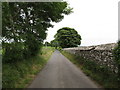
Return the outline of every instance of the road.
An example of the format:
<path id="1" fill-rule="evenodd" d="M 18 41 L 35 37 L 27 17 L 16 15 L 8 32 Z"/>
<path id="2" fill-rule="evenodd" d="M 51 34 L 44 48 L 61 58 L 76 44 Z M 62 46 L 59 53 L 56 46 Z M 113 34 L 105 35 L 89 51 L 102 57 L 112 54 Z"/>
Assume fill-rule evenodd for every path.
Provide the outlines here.
<path id="1" fill-rule="evenodd" d="M 73 64 L 65 57 L 58 51 L 56 50 L 52 55 L 50 59 L 46 65 L 43 69 L 36 77 L 33 81 L 28 88 L 98 88 L 98 86 L 91 80 L 77 67 Z"/>

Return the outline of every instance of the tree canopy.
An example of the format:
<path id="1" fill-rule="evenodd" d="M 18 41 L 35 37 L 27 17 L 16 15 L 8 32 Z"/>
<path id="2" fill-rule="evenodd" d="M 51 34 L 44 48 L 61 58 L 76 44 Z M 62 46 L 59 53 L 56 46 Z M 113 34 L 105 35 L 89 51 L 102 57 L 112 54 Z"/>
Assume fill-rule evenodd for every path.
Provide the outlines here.
<path id="1" fill-rule="evenodd" d="M 54 37 L 55 37 L 55 40 L 57 40 L 60 47 L 61 46 L 62 48 L 75 47 L 76 47 L 81 44 L 81 37 L 78 33 L 74 28 L 65 27 L 60 29 L 59 29 Z"/>
<path id="2" fill-rule="evenodd" d="M 50 43 L 52 47 L 56 47 L 57 48 L 59 46 L 58 41 L 54 39 L 54 41 L 53 39 Z"/>
<path id="3" fill-rule="evenodd" d="M 3 61 L 9 61 L 16 60 L 20 57 L 20 60 L 22 56 L 24 58 L 28 56 L 29 57 L 32 55 L 34 55 L 39 51 L 40 47 L 41 44 L 42 46 L 43 41 L 46 37 L 46 34 L 47 28 L 52 27 L 54 26 L 50 23 L 53 22 L 60 22 L 64 17 L 64 15 L 67 15 L 71 13 L 72 9 L 69 7 L 68 6 L 67 2 L 3 2 L 2 5 L 2 24 L 3 22 L 2 29 L 2 36 L 3 52 L 4 50 L 3 57 Z M 14 56 L 15 52 L 17 52 L 18 56 L 17 54 L 15 58 Z M 18 58 L 16 58 L 17 56 Z"/>

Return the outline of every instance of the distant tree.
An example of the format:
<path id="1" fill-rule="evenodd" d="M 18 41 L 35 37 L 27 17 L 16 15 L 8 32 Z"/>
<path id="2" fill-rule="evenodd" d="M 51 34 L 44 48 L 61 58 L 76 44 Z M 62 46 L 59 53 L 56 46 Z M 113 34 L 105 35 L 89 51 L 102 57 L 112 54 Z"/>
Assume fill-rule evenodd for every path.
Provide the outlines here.
<path id="1" fill-rule="evenodd" d="M 56 47 L 55 48 L 59 47 L 59 45 L 58 41 L 54 39 L 55 40 L 53 40 L 50 42 L 52 47 Z"/>
<path id="2" fill-rule="evenodd" d="M 81 44 L 81 37 L 75 29 L 67 27 L 63 27 L 65 28 L 62 28 L 58 30 L 56 35 L 54 36 L 57 41 L 58 41 L 60 47 L 61 46 L 62 48 L 75 47 L 76 47 Z"/>
<path id="3" fill-rule="evenodd" d="M 49 42 L 45 42 L 44 46 L 51 46 L 51 44 Z"/>

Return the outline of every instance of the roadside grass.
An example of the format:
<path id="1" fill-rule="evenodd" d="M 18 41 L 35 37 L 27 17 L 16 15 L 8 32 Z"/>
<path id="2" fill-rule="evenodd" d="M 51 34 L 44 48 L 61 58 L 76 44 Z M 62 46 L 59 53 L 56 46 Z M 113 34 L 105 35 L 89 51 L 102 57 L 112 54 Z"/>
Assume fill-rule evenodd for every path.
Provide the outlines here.
<path id="1" fill-rule="evenodd" d="M 2 49 L 0 49 L 0 53 L 2 56 Z"/>
<path id="2" fill-rule="evenodd" d="M 54 51 L 55 49 L 51 47 L 43 47 L 42 50 L 42 52 L 39 52 L 38 55 L 37 55 L 34 57 L 28 60 L 24 60 L 17 62 L 13 64 L 4 64 L 2 70 L 3 68 L 3 70 L 2 77 L 3 75 L 2 80 L 3 86 L 1 87 L 6 88 L 23 88 L 27 87 L 30 83 L 40 71 L 45 65 Z"/>
<path id="3" fill-rule="evenodd" d="M 81 69 L 82 69 L 83 72 L 93 80 L 95 81 L 100 85 L 107 90 L 111 90 L 111 88 L 118 88 L 117 78 L 117 74 L 116 74 L 111 71 L 105 66 L 101 66 L 96 64 L 96 63 L 89 60 L 84 59 L 84 58 L 77 55 L 72 54 L 65 51 L 61 51 L 62 54 L 67 57 L 70 61 L 76 65 Z"/>

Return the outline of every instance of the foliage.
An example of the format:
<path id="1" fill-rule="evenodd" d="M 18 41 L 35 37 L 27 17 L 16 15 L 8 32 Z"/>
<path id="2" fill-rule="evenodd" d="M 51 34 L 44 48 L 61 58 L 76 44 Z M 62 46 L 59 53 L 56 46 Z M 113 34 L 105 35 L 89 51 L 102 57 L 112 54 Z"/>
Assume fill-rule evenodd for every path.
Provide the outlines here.
<path id="1" fill-rule="evenodd" d="M 8 64 L 8 63 L 3 65 L 2 80 L 2 87 L 5 88 L 27 88 L 28 84 L 31 84 L 29 83 L 33 80 L 37 73 L 41 72 L 40 71 L 44 66 L 47 62 L 51 55 L 54 51 L 56 49 L 49 47 L 43 47 L 41 51 L 39 51 L 39 53 L 37 55 L 27 60 L 19 61 L 13 64 Z M 41 53 L 42 50 L 42 55 Z M 29 60 L 29 62 L 27 61 Z"/>
<path id="2" fill-rule="evenodd" d="M 116 46 L 113 52 L 115 59 L 117 64 L 120 65 L 120 41 L 118 41 L 118 43 L 117 48 Z"/>
<path id="3" fill-rule="evenodd" d="M 81 68 L 84 73 L 88 76 L 90 76 L 90 77 L 101 85 L 107 90 L 109 90 L 111 88 L 118 88 L 117 79 L 117 74 L 116 74 L 111 71 L 110 70 L 109 68 L 105 66 L 101 66 L 90 60 L 84 59 L 84 58 L 74 54 L 69 53 L 65 51 L 61 51 L 62 54 L 66 56 L 69 60 L 75 64 L 80 68 Z"/>
<path id="4" fill-rule="evenodd" d="M 24 58 L 25 57 L 22 50 L 22 48 L 23 46 L 20 43 L 18 43 L 18 46 L 17 43 L 12 43 L 10 44 L 10 43 L 6 43 L 4 44 L 4 47 L 3 47 L 5 52 L 3 53 L 3 58 L 2 59 L 3 59 L 3 64 L 5 61 L 6 63 L 10 63 L 10 62 L 12 63 L 16 61 L 18 61 Z M 5 49 L 4 47 L 6 47 Z M 13 55 L 14 53 L 15 55 Z M 5 53 L 5 54 L 4 54 Z"/>
<path id="5" fill-rule="evenodd" d="M 62 28 L 58 30 L 56 35 L 54 36 L 56 41 L 58 41 L 59 46 L 63 47 L 61 48 L 75 47 L 76 47 L 81 44 L 81 37 L 75 29 L 67 27 L 63 27 L 65 28 Z"/>
<path id="6" fill-rule="evenodd" d="M 51 44 L 50 43 L 46 41 L 44 45 L 45 46 L 51 46 Z"/>
<path id="7" fill-rule="evenodd" d="M 54 39 L 54 41 L 53 39 L 50 43 L 52 47 L 57 47 L 55 48 L 59 47 L 58 41 Z"/>
<path id="8" fill-rule="evenodd" d="M 118 41 L 117 45 L 118 43 L 117 47 L 114 48 L 113 52 L 114 58 L 116 62 L 116 63 L 118 66 L 118 83 L 120 86 L 120 41 Z"/>
<path id="9" fill-rule="evenodd" d="M 57 50 L 61 51 L 63 49 L 61 47 L 57 47 Z"/>
<path id="10" fill-rule="evenodd" d="M 60 22 L 64 17 L 64 15 L 66 15 L 70 14 L 72 9 L 70 8 L 66 2 L 43 2 L 35 3 L 37 2 L 3 2 L 2 5 L 2 24 L 3 22 L 2 29 L 2 36 L 3 41 L 2 42 L 4 54 L 3 55 L 3 62 L 10 63 L 10 62 L 14 62 L 18 60 L 22 60 L 25 58 L 29 58 L 37 54 L 39 50 L 42 45 L 43 41 L 46 37 L 46 34 L 47 28 L 52 27 L 54 26 L 50 23 L 53 22 Z"/>

